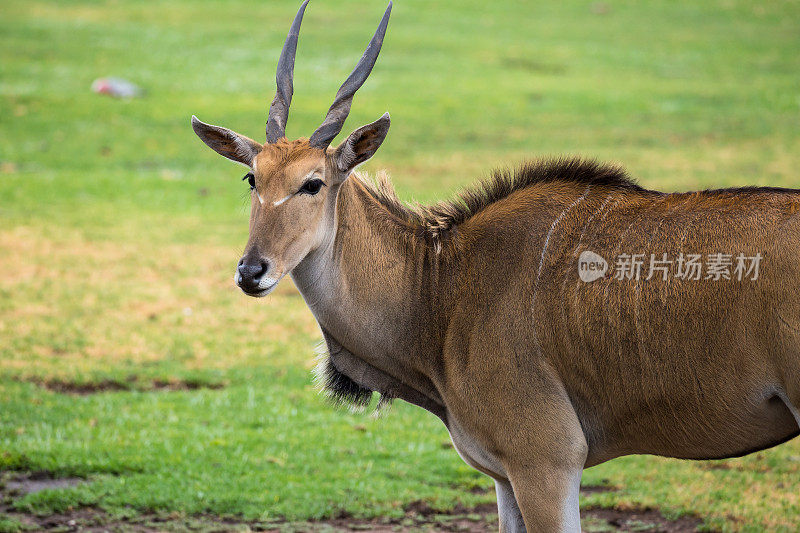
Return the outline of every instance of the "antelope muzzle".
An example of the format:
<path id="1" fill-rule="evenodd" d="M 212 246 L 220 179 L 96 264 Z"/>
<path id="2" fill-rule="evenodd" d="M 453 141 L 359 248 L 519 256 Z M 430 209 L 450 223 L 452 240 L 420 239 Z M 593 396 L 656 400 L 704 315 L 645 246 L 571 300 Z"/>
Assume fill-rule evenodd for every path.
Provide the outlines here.
<path id="1" fill-rule="evenodd" d="M 235 282 L 246 294 L 257 297 L 264 296 L 270 292 L 278 282 L 267 275 L 270 268 L 269 262 L 262 258 L 260 254 L 251 252 L 244 255 L 238 264 L 235 276 Z"/>

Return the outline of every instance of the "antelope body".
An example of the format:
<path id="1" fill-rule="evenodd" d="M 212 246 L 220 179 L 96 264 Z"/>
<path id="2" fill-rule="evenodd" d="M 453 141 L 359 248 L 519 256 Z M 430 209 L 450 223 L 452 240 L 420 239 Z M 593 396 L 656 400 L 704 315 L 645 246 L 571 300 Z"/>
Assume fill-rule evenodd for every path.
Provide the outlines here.
<path id="1" fill-rule="evenodd" d="M 292 92 L 292 72 L 297 36 L 307 1 L 301 6 L 279 60 L 276 96 L 270 110 L 265 144 L 192 118 L 195 133 L 217 152 L 248 167 L 252 192 L 249 242 L 235 274 L 238 285 L 250 296 L 265 296 L 289 273 L 320 325 L 329 352 L 321 370 L 327 389 L 339 400 L 365 406 L 375 390 L 385 399 L 399 398 L 429 410 L 444 422 L 462 459 L 495 479 L 501 531 L 579 531 L 578 495 L 582 469 L 622 455 L 643 453 L 691 459 L 730 458 L 779 444 L 800 434 L 800 263 L 797 259 L 800 230 L 799 191 L 761 188 L 668 194 L 640 188 L 616 168 L 578 160 L 542 161 L 496 176 L 452 202 L 411 209 L 397 200 L 386 180 L 375 186 L 352 170 L 375 153 L 389 130 L 389 114 L 355 131 L 336 149 L 329 146 L 342 127 L 354 94 L 372 70 L 386 29 L 391 3 L 361 62 L 342 87 L 323 124 L 309 139 L 286 140 L 284 134 Z M 579 277 L 579 257 L 586 251 L 609 260 L 622 253 L 673 257 L 725 253 L 762 258 L 758 279 L 677 278 L 672 272 L 647 279 L 604 276 L 588 282 Z"/>

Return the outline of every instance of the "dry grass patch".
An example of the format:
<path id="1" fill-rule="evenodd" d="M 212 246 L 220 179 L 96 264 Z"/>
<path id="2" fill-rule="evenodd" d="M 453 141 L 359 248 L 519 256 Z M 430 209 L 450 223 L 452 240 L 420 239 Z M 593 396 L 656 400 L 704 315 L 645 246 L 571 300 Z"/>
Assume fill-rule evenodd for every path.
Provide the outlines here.
<path id="1" fill-rule="evenodd" d="M 231 274 L 238 258 L 228 247 L 203 244 L 154 246 L 138 242 L 88 241 L 77 232 L 61 231 L 57 238 L 33 227 L 18 227 L 0 232 L 0 332 L 10 342 L 1 353 L 0 367 L 17 372 L 24 369 L 28 377 L 61 377 L 107 369 L 120 364 L 133 365 L 174 361 L 186 368 L 231 368 L 265 356 L 273 347 L 305 345 L 308 356 L 318 334 L 315 322 L 289 279 L 268 299 L 257 301 L 247 298 L 233 285 Z"/>

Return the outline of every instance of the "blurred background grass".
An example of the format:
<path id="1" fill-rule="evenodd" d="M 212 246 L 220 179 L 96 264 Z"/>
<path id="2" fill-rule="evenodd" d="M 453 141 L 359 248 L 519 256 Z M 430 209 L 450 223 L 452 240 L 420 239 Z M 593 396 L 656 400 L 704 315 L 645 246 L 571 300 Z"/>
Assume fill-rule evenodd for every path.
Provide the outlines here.
<path id="1" fill-rule="evenodd" d="M 297 1 L 170 2 L 5 0 L 0 8 L 0 468 L 90 477 L 92 484 L 28 496 L 15 505 L 44 513 L 90 504 L 117 513 L 155 510 L 298 519 L 332 516 L 344 510 L 362 516 L 399 513 L 407 502 L 422 499 L 441 509 L 493 499 L 470 488 L 489 488 L 492 483 L 459 461 L 441 424 L 430 414 L 401 404 L 380 420 L 335 411 L 316 396 L 309 374 L 320 333 L 289 281 L 267 300 L 248 299 L 230 281 L 247 235 L 246 186 L 238 181 L 243 171 L 207 149 L 190 131 L 190 114 L 262 140 L 267 106 L 274 94 L 274 66 Z M 442 198 L 498 167 L 512 166 L 535 156 L 570 153 L 623 163 L 642 184 L 668 191 L 745 184 L 800 187 L 800 4 L 794 2 L 709 1 L 509 2 L 403 0 L 396 2 L 384 48 L 374 73 L 357 95 L 345 133 L 389 110 L 394 121 L 387 141 L 365 170 L 388 169 L 403 199 L 425 201 Z M 589 494 L 583 505 L 658 507 L 668 514 L 697 513 L 709 526 L 727 530 L 800 529 L 800 444 L 795 442 L 746 458 L 711 464 L 632 456 L 586 471 L 584 483 L 614 485 L 619 491 Z M 288 137 L 307 135 L 319 124 L 337 89 L 362 52 L 384 8 L 383 2 L 314 0 L 306 13 L 298 51 Z M 110 75 L 125 77 L 146 88 L 146 97 L 125 102 L 99 96 L 88 90 L 93 79 Z M 90 396 L 60 393 L 49 389 L 112 389 Z"/>

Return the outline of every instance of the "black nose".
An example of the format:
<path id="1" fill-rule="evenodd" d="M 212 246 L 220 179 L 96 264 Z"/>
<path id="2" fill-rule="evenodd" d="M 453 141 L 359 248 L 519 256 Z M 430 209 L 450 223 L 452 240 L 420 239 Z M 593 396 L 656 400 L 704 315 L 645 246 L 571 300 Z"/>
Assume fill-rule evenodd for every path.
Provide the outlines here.
<path id="1" fill-rule="evenodd" d="M 248 291 L 253 292 L 257 290 L 260 282 L 268 270 L 268 262 L 261 260 L 255 260 L 246 257 L 241 259 L 238 265 L 239 280 L 238 283 L 241 288 Z"/>

